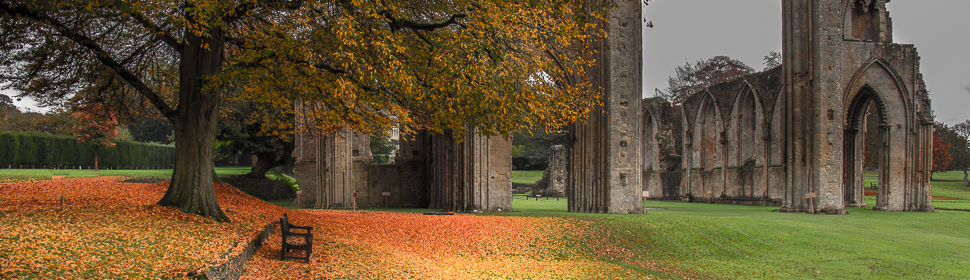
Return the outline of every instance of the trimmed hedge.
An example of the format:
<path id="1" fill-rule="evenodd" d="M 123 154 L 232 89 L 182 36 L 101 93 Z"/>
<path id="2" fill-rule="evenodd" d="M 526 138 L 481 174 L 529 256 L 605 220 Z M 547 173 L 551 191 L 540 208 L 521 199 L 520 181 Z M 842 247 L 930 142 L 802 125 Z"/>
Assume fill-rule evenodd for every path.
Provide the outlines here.
<path id="1" fill-rule="evenodd" d="M 0 168 L 12 167 L 17 168 L 28 165 L 34 168 L 48 168 L 56 166 L 93 166 L 95 148 L 91 145 L 79 142 L 72 136 L 54 135 L 37 132 L 24 132 L 0 131 Z M 174 146 L 125 141 L 114 141 L 115 147 L 103 147 L 98 150 L 98 167 L 107 168 L 119 167 L 136 169 L 141 168 L 171 168 L 175 161 L 175 150 Z"/>

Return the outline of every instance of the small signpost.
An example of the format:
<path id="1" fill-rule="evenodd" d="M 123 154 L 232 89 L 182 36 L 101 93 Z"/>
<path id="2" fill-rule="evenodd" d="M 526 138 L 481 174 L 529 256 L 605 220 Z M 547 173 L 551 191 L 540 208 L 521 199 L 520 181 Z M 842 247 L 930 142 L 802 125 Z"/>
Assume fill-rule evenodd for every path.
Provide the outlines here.
<path id="1" fill-rule="evenodd" d="M 642 207 L 646 207 L 644 205 L 646 200 L 649 196 L 649 191 L 642 191 L 642 199 L 641 201 Z"/>
<path id="2" fill-rule="evenodd" d="M 389 207 L 388 206 L 388 197 L 392 194 L 389 192 L 382 192 L 382 195 L 385 199 L 385 208 Z"/>
<path id="3" fill-rule="evenodd" d="M 814 192 L 808 192 L 810 193 L 806 193 L 805 197 L 810 203 L 810 213 L 813 214 L 814 214 L 814 198 L 817 198 L 817 194 Z"/>
<path id="4" fill-rule="evenodd" d="M 356 210 L 356 199 L 358 195 L 358 194 L 356 191 L 352 193 L 352 203 L 353 211 L 355 214 Z"/>

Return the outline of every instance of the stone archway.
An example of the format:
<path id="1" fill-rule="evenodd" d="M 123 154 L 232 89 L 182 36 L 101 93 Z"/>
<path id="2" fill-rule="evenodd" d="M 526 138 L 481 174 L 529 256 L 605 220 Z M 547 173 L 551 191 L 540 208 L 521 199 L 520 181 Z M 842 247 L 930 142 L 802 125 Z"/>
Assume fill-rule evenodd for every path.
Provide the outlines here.
<path id="1" fill-rule="evenodd" d="M 867 138 L 875 136 L 877 145 L 875 152 L 878 156 L 879 175 L 877 184 L 878 188 L 875 209 L 882 210 L 886 209 L 889 169 L 889 126 L 887 122 L 887 112 L 879 95 L 870 86 L 865 86 L 858 91 L 848 107 L 844 134 L 843 155 L 843 194 L 845 207 L 868 207 L 864 199 L 864 193 L 865 185 L 863 176 L 865 145 Z M 878 120 L 877 131 L 867 131 L 867 112 L 875 111 L 878 117 L 868 121 Z"/>

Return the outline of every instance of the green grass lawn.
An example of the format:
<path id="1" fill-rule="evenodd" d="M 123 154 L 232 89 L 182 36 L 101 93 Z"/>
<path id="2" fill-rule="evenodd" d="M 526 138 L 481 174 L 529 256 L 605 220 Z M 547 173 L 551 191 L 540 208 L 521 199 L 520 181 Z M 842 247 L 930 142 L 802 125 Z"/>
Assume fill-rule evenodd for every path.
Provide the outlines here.
<path id="1" fill-rule="evenodd" d="M 970 210 L 970 187 L 966 186 L 963 180 L 963 172 L 954 171 L 946 172 L 934 173 L 931 183 L 933 187 L 932 194 L 935 198 L 933 201 L 934 207 L 941 209 L 951 209 Z"/>
<path id="2" fill-rule="evenodd" d="M 970 273 L 970 212 L 941 210 L 935 213 L 889 212 L 850 208 L 847 215 L 817 215 L 777 213 L 778 207 L 743 206 L 651 201 L 643 203 L 650 213 L 642 215 L 566 213 L 567 199 L 526 199 L 516 195 L 513 200 L 513 212 L 484 214 L 502 216 L 564 216 L 588 221 L 602 232 L 610 243 L 632 253 L 614 262 L 633 265 L 640 260 L 654 260 L 673 270 L 681 270 L 713 278 L 736 279 L 962 279 Z M 970 188 L 962 185 L 962 172 L 934 173 L 933 195 L 953 199 L 935 199 L 934 204 L 937 208 L 970 209 Z M 116 176 L 168 176 L 172 170 L 86 171 L 67 171 L 69 177 L 109 175 Z M 3 169 L 0 175 L 49 176 L 62 170 L 15 170 Z M 541 171 L 513 171 L 513 181 L 532 183 L 541 176 Z M 428 212 L 438 209 L 409 208 L 363 208 L 367 211 Z M 242 174 L 249 168 L 217 168 L 219 175 Z M 273 202 L 283 206 L 293 205 L 291 200 Z M 873 174 L 866 174 L 867 181 L 875 178 Z"/>
<path id="3" fill-rule="evenodd" d="M 87 177 L 110 176 L 141 177 L 155 177 L 170 178 L 173 171 L 172 169 L 144 170 L 101 170 L 97 171 L 88 169 L 81 170 L 67 169 L 0 169 L 0 182 L 26 181 L 33 180 L 49 180 L 55 175 L 64 175 L 68 178 L 78 178 Z M 250 167 L 216 167 L 216 172 L 221 177 L 244 174 L 249 172 Z"/>
<path id="4" fill-rule="evenodd" d="M 931 180 L 933 201 L 934 207 L 942 209 L 970 210 L 970 188 L 964 184 L 962 171 L 950 171 L 948 172 L 942 172 L 934 173 Z M 869 187 L 870 182 L 874 184 L 878 182 L 878 173 L 874 172 L 864 172 L 865 186 Z M 872 203 L 870 197 L 867 197 L 867 202 L 871 207 Z"/>
<path id="5" fill-rule="evenodd" d="M 514 170 L 512 173 L 511 179 L 513 183 L 529 184 L 533 184 L 537 181 L 542 178 L 543 171 Z"/>
<path id="6" fill-rule="evenodd" d="M 848 209 L 849 215 L 817 215 L 777 213 L 778 207 L 766 207 L 647 201 L 648 215 L 587 214 L 566 212 L 567 201 L 513 199 L 513 213 L 501 213 L 493 215 L 534 216 L 560 215 L 589 220 L 611 232 L 614 244 L 637 253 L 639 257 L 660 261 L 666 265 L 715 278 L 740 279 L 958 279 L 970 274 L 970 223 L 962 222 L 970 219 L 970 212 L 942 211 L 934 213 L 885 212 L 854 208 Z"/>

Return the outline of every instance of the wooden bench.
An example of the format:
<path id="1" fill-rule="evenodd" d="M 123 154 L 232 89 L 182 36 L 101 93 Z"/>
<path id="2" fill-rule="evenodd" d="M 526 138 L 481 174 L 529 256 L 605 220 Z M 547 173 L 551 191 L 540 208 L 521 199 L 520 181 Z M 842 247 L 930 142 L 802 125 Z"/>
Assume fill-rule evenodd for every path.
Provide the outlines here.
<path id="1" fill-rule="evenodd" d="M 312 242 L 313 236 L 311 232 L 313 228 L 309 226 L 297 226 L 289 223 L 287 215 L 285 214 L 280 220 L 280 224 L 282 240 L 281 253 L 281 260 L 285 260 L 286 258 L 299 259 L 304 259 L 308 264 L 312 251 Z M 304 251 L 304 257 L 294 256 L 289 256 L 286 254 L 292 250 Z M 303 233 L 293 232 L 292 229 L 296 229 L 303 230 Z"/>

